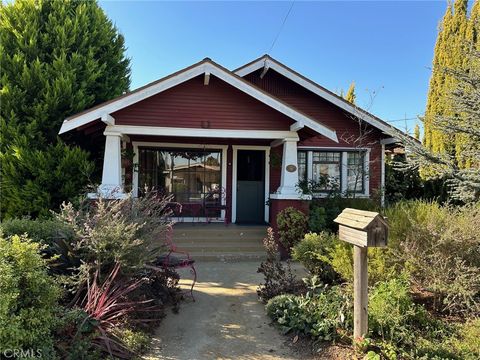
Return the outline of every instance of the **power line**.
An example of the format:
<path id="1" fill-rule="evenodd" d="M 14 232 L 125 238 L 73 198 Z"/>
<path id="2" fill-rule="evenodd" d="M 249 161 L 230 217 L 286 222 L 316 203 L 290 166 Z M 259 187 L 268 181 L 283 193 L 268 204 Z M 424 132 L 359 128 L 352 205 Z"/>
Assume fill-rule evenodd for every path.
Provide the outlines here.
<path id="1" fill-rule="evenodd" d="M 285 16 L 281 25 L 274 39 L 270 48 L 267 53 L 267 54 L 271 54 L 271 52 L 273 49 L 280 34 L 293 7 L 295 0 L 293 0 L 290 6 L 288 11 Z"/>

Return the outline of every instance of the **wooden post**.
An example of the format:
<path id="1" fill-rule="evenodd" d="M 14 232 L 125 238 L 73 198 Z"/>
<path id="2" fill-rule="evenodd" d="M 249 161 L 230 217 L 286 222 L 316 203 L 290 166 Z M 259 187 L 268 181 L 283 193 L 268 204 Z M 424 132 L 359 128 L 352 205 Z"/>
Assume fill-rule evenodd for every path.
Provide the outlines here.
<path id="1" fill-rule="evenodd" d="M 353 263 L 354 269 L 354 341 L 367 335 L 368 331 L 368 282 L 367 257 L 368 247 L 382 247 L 387 246 L 388 230 L 388 225 L 384 218 L 378 213 L 347 208 L 333 221 L 339 224 L 339 239 L 350 243 L 354 245 Z"/>
<path id="2" fill-rule="evenodd" d="M 366 335 L 368 331 L 368 317 L 367 313 L 368 309 L 368 283 L 367 260 L 367 254 L 368 248 L 354 245 L 354 320 L 354 340 L 355 340 Z"/>

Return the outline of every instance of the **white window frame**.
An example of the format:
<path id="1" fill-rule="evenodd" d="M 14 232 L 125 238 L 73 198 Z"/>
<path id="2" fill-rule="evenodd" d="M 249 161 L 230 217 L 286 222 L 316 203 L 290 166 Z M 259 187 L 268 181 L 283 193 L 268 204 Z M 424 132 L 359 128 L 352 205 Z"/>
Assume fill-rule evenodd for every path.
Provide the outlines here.
<path id="1" fill-rule="evenodd" d="M 348 192 L 348 185 L 347 181 L 348 171 L 348 152 L 364 152 L 364 174 L 363 178 L 364 184 L 364 192 L 355 192 L 354 195 L 357 198 L 370 198 L 369 181 L 370 176 L 369 174 L 370 170 L 369 166 L 370 162 L 370 156 L 371 148 L 353 148 L 331 147 L 309 147 L 299 146 L 297 151 L 302 151 L 307 152 L 307 180 L 313 180 L 313 152 L 337 152 L 341 153 L 341 164 L 340 162 L 341 170 L 341 177 L 340 181 L 341 187 L 340 191 L 342 196 Z M 320 192 L 312 195 L 315 198 L 324 198 L 329 196 L 330 192 Z"/>

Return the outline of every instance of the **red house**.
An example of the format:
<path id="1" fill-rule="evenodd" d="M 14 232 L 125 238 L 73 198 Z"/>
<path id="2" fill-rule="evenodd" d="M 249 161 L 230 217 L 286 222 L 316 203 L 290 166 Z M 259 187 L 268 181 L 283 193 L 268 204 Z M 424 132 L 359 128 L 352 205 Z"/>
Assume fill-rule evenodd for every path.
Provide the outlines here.
<path id="1" fill-rule="evenodd" d="M 313 196 L 325 196 L 334 189 L 350 196 L 368 197 L 381 192 L 384 185 L 384 161 L 385 145 L 394 143 L 392 128 L 382 120 L 359 108 L 270 57 L 266 55 L 235 70 L 231 71 L 207 58 L 189 67 L 107 102 L 67 118 L 60 129 L 60 134 L 74 130 L 81 131 L 88 135 L 101 134 L 105 135 L 105 150 L 102 181 L 99 191 L 104 196 L 122 196 L 132 188 L 133 196 L 139 196 L 145 186 L 162 190 L 174 196 L 175 200 L 183 205 L 181 213 L 176 214 L 184 220 L 206 221 L 212 218 L 239 223 L 263 223 L 272 221 L 281 209 L 290 206 L 302 207 L 312 194 L 303 194 L 298 185 L 308 182 L 316 184 Z M 122 161 L 122 155 L 129 149 L 133 150 L 133 162 Z M 222 206 L 211 206 L 212 201 Z"/>

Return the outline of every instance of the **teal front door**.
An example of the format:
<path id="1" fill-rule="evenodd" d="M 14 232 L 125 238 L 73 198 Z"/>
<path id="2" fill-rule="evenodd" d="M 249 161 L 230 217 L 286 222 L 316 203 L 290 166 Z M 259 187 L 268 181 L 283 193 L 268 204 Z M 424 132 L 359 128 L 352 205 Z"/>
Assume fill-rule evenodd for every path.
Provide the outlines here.
<path id="1" fill-rule="evenodd" d="M 237 155 L 237 186 L 236 223 L 246 223 L 257 224 L 264 223 L 265 195 L 265 151 L 261 150 L 238 150 Z"/>

